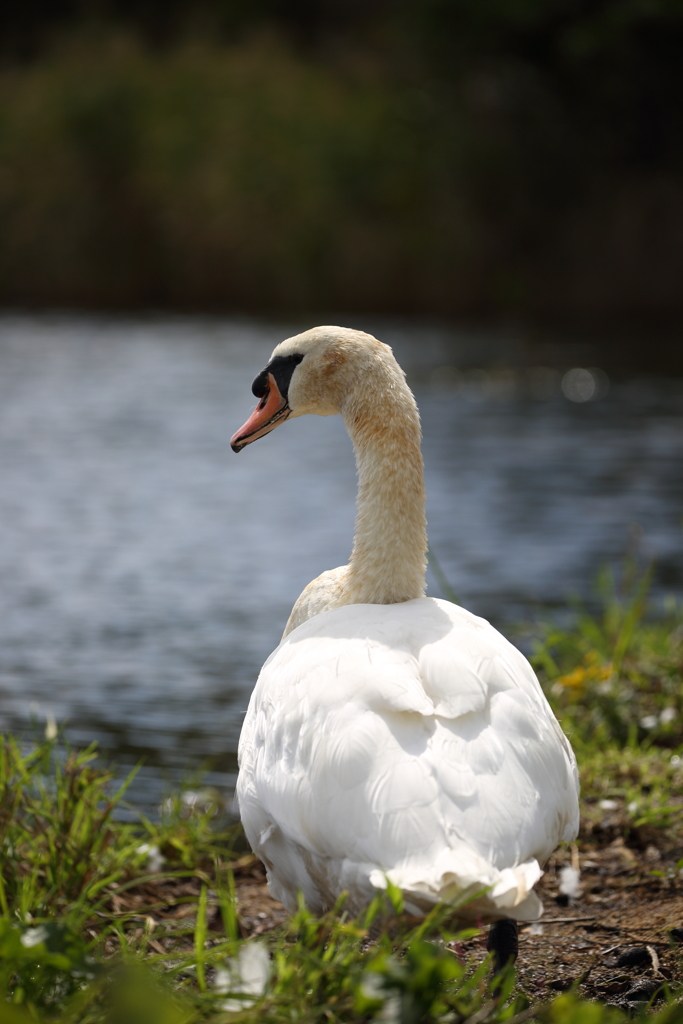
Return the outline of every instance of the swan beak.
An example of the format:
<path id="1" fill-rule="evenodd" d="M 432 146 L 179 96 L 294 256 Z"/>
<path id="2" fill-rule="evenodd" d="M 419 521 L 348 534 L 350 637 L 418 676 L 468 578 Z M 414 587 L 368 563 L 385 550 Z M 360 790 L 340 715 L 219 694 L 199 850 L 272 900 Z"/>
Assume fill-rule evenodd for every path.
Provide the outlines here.
<path id="1" fill-rule="evenodd" d="M 268 433 L 287 418 L 291 411 L 285 398 L 281 394 L 272 372 L 267 374 L 268 388 L 256 408 L 244 425 L 233 435 L 230 442 L 232 450 L 237 453 L 245 446 Z"/>

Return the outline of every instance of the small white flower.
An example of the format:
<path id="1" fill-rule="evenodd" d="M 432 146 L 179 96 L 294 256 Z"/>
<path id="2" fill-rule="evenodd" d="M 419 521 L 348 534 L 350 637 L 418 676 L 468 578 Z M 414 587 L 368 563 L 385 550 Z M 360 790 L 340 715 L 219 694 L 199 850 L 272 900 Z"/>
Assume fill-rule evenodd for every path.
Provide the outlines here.
<path id="1" fill-rule="evenodd" d="M 386 994 L 383 982 L 383 978 L 378 972 L 366 972 L 363 976 L 360 988 L 361 994 L 366 998 L 370 1000 L 383 1000 Z"/>
<path id="2" fill-rule="evenodd" d="M 638 802 L 634 800 L 629 803 L 627 809 L 628 813 L 632 815 L 636 813 L 638 809 Z"/>
<path id="3" fill-rule="evenodd" d="M 158 846 L 154 844 L 145 843 L 135 849 L 137 854 L 147 854 L 147 862 L 146 866 L 149 871 L 153 873 L 158 872 L 166 861 L 166 858 L 162 855 Z"/>
<path id="4" fill-rule="evenodd" d="M 263 994 L 270 976 L 271 964 L 267 948 L 263 943 L 251 942 L 241 945 L 237 958 L 228 959 L 225 968 L 217 969 L 214 980 L 214 987 L 218 993 L 229 993 L 233 996 L 242 995 L 249 998 L 231 998 L 224 1001 L 222 1008 L 228 1012 L 236 1012 L 253 1004 L 254 1000 Z"/>
<path id="5" fill-rule="evenodd" d="M 196 811 L 200 813 L 205 812 L 217 804 L 217 797 L 216 793 L 209 789 L 197 791 L 193 790 L 187 790 L 182 793 L 181 800 L 182 806 L 192 813 Z"/>
<path id="6" fill-rule="evenodd" d="M 182 805 L 192 811 L 206 809 L 212 801 L 210 793 L 203 791 L 186 790 L 182 794 L 181 799 Z"/>
<path id="7" fill-rule="evenodd" d="M 48 935 L 47 929 L 41 925 L 37 927 L 28 929 L 21 935 L 20 940 L 21 944 L 27 948 L 31 948 L 42 943 L 47 939 Z"/>
<path id="8" fill-rule="evenodd" d="M 672 707 L 666 707 L 660 712 L 659 719 L 660 723 L 664 724 L 668 724 L 672 722 L 676 719 L 677 715 L 676 709 Z"/>
<path id="9" fill-rule="evenodd" d="M 383 1004 L 377 1015 L 376 1019 L 382 1021 L 386 1024 L 399 1024 L 401 1017 L 401 999 L 399 993 L 387 991 L 384 978 L 378 973 L 369 971 L 365 973 L 361 982 L 361 994 L 366 998 L 372 1000 L 381 1000 Z"/>
<path id="10" fill-rule="evenodd" d="M 655 715 L 649 715 L 640 719 L 640 724 L 642 728 L 647 729 L 651 729 L 655 728 L 658 724 L 658 717 Z"/>
<path id="11" fill-rule="evenodd" d="M 392 994 L 386 999 L 384 1004 L 378 1015 L 378 1019 L 388 1024 L 398 1024 L 401 1020 L 401 997 L 397 994 Z"/>
<path id="12" fill-rule="evenodd" d="M 610 799 L 604 799 L 599 802 L 599 805 L 602 810 L 611 811 L 615 810 L 619 807 L 617 801 Z"/>
<path id="13" fill-rule="evenodd" d="M 679 755 L 675 754 L 671 756 L 670 761 L 671 765 L 675 767 L 680 765 L 682 760 Z"/>
<path id="14" fill-rule="evenodd" d="M 531 924 L 529 931 L 530 935 L 539 936 L 543 935 L 544 931 L 543 924 L 539 922 L 535 922 Z"/>
<path id="15" fill-rule="evenodd" d="M 46 740 L 53 741 L 57 738 L 58 730 L 55 717 L 49 712 L 46 717 L 46 724 L 44 733 Z"/>
<path id="16" fill-rule="evenodd" d="M 224 994 L 230 991 L 232 976 L 231 971 L 225 968 L 217 968 L 214 975 L 213 982 L 213 986 L 218 994 Z"/>
<path id="17" fill-rule="evenodd" d="M 565 866 L 560 873 L 560 893 L 575 899 L 579 894 L 579 890 L 580 872 L 571 866 Z"/>

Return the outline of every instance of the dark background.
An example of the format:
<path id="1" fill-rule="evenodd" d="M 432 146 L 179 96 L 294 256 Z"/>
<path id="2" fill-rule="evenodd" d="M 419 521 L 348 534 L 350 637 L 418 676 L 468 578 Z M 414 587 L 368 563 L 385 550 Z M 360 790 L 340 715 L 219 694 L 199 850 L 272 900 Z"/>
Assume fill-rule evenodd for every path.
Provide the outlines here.
<path id="1" fill-rule="evenodd" d="M 520 322 L 566 337 L 600 337 L 620 360 L 646 368 L 682 369 L 679 318 L 683 309 L 683 4 L 677 0 L 185 0 L 71 0 L 25 0 L 0 12 L 0 304 L 23 308 L 160 309 L 268 314 L 389 314 L 496 323 Z"/>

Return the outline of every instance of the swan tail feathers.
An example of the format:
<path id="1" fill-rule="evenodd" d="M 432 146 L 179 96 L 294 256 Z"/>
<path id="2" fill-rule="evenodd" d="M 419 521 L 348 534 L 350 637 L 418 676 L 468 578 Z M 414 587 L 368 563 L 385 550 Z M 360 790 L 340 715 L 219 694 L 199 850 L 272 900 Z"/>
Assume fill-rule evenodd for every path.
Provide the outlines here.
<path id="1" fill-rule="evenodd" d="M 399 867 L 384 873 L 377 869 L 371 872 L 370 881 L 376 889 L 386 889 L 388 880 L 402 891 L 407 912 L 422 916 L 438 903 L 450 903 L 461 921 L 491 921 L 506 917 L 521 921 L 536 921 L 542 914 L 542 903 L 533 888 L 543 873 L 537 860 L 532 858 L 514 867 L 499 870 L 490 865 L 464 863 L 460 857 L 452 865 L 439 865 L 430 877 Z"/>

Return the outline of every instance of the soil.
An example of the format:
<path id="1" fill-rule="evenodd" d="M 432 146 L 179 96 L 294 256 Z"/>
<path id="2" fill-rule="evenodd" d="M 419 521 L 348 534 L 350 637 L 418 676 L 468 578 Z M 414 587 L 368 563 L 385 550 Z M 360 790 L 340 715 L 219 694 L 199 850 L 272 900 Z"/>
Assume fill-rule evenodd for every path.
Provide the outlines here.
<path id="1" fill-rule="evenodd" d="M 577 848 L 553 859 L 538 887 L 545 908 L 541 922 L 520 928 L 519 955 L 517 963 L 518 985 L 534 1000 L 545 999 L 574 985 L 585 998 L 596 999 L 628 1009 L 649 1000 L 666 985 L 676 987 L 683 979 L 683 885 L 676 866 L 678 859 L 649 844 L 643 849 L 631 848 L 620 836 L 606 845 L 582 842 L 580 855 Z M 560 892 L 562 868 L 572 863 L 581 870 L 577 895 L 568 898 Z"/>

